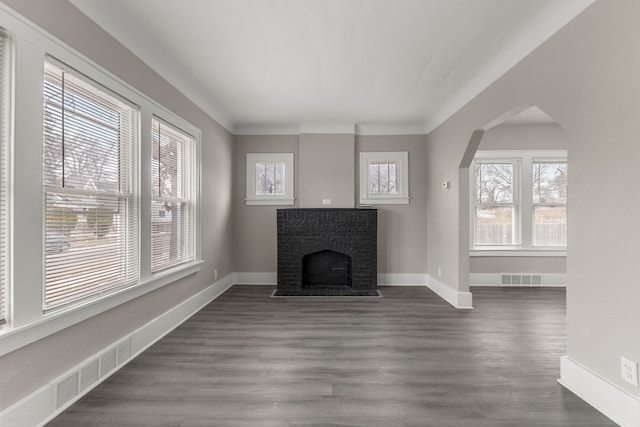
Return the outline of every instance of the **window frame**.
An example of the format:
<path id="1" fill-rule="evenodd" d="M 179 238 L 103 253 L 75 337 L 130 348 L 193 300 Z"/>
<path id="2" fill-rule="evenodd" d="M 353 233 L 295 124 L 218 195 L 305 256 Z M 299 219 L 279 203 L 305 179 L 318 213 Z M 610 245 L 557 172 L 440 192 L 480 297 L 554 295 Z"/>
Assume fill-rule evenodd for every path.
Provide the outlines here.
<path id="1" fill-rule="evenodd" d="M 5 31 L 11 37 L 14 50 L 12 66 L 13 73 L 21 77 L 12 81 L 12 125 L 11 140 L 19 141 L 11 145 L 12 164 L 19 164 L 20 168 L 12 169 L 11 235 L 19 235 L 20 239 L 11 241 L 10 296 L 10 321 L 0 327 L 0 357 L 29 344 L 198 272 L 201 268 L 201 166 L 202 135 L 199 129 L 85 56 L 18 15 L 9 8 L 0 4 L 0 20 Z M 66 306 L 58 310 L 43 311 L 44 246 L 43 151 L 43 78 L 44 62 L 47 57 L 53 58 L 123 98 L 140 107 L 138 158 L 139 169 L 137 178 L 138 206 L 139 277 L 135 284 L 89 301 Z M 195 255 L 193 261 L 153 274 L 151 272 L 151 159 L 151 145 L 143 142 L 151 140 L 151 117 L 156 115 L 194 136 L 196 144 L 195 230 Z"/>
<path id="2" fill-rule="evenodd" d="M 390 204 L 409 204 L 410 200 L 409 191 L 409 155 L 408 151 L 398 151 L 394 152 L 360 152 L 359 157 L 359 205 Z M 370 183 L 370 164 L 375 162 L 388 162 L 397 164 L 396 173 L 396 185 L 398 188 L 398 193 L 390 194 L 369 193 Z"/>
<path id="3" fill-rule="evenodd" d="M 295 175 L 294 153 L 286 153 L 246 153 L 246 194 L 245 203 L 247 206 L 256 205 L 294 205 L 295 201 L 294 192 L 294 179 Z M 275 194 L 271 195 L 258 195 L 256 183 L 257 177 L 256 168 L 259 163 L 283 163 L 285 168 L 284 177 L 284 195 Z"/>
<path id="4" fill-rule="evenodd" d="M 12 187 L 10 183 L 12 178 L 11 161 L 11 148 L 13 124 L 12 116 L 13 74 L 13 41 L 10 35 L 0 28 L 0 42 L 1 46 L 0 69 L 0 126 L 0 253 L 0 329 L 10 323 L 11 315 L 10 308 L 11 292 L 11 223 Z"/>
<path id="5" fill-rule="evenodd" d="M 469 250 L 470 256 L 566 256 L 566 246 L 546 246 L 534 245 L 533 238 L 534 225 L 533 180 L 533 164 L 538 161 L 557 163 L 568 163 L 567 150 L 477 150 L 469 169 Z M 476 196 L 475 169 L 478 158 L 481 163 L 503 163 L 507 161 L 514 161 L 519 163 L 517 176 L 513 177 L 517 187 L 514 192 L 518 194 L 516 219 L 518 226 L 517 232 L 519 237 L 518 244 L 499 246 L 475 245 L 476 207 Z"/>
<path id="6" fill-rule="evenodd" d="M 186 155 L 190 156 L 189 160 L 188 171 L 181 171 L 180 183 L 181 181 L 180 195 L 173 197 L 163 196 L 159 194 L 156 195 L 152 184 L 152 199 L 151 204 L 153 209 L 153 202 L 167 202 L 185 204 L 188 209 L 185 220 L 188 224 L 182 225 L 189 228 L 183 237 L 184 241 L 181 250 L 183 256 L 175 261 L 162 264 L 155 270 L 153 263 L 153 240 L 154 236 L 153 225 L 153 212 L 151 212 L 151 223 L 152 227 L 151 236 L 151 274 L 155 275 L 169 269 L 177 267 L 181 264 L 188 263 L 193 261 L 196 253 L 195 248 L 196 235 L 195 224 L 195 216 L 196 206 L 195 191 L 197 183 L 196 170 L 196 144 L 194 136 L 175 126 L 166 120 L 154 115 L 151 122 L 152 132 L 151 145 L 152 143 L 152 150 L 151 163 L 153 164 L 153 151 L 154 140 L 153 135 L 155 123 L 168 128 L 170 132 L 186 139 L 182 142 L 186 142 L 189 146 Z M 150 171 L 153 173 L 153 165 Z"/>

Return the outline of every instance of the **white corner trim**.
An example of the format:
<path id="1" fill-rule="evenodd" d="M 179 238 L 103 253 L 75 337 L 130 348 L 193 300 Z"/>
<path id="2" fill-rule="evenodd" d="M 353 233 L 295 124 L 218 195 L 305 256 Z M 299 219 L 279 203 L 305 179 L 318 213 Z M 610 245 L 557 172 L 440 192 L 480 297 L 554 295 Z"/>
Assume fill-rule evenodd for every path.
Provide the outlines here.
<path id="1" fill-rule="evenodd" d="M 75 366 L 28 396 L 3 411 L 0 415 L 0 427 L 15 427 L 42 426 L 51 420 L 144 351 L 223 293 L 233 285 L 233 275 L 229 274 L 222 279 L 194 295 L 146 324 L 133 332 L 123 337 Z M 83 368 L 93 363 L 102 363 L 102 357 L 109 353 L 117 354 L 117 361 L 113 369 L 100 374 L 97 380 L 82 390 L 78 387 L 79 392 L 61 406 L 57 408 L 57 387 L 60 382 L 74 375 L 80 377 L 80 373 Z M 123 343 L 131 344 L 123 347 Z M 121 354 L 121 348 L 126 349 Z"/>
<path id="2" fill-rule="evenodd" d="M 235 272 L 233 276 L 233 283 L 236 285 L 271 285 L 275 286 L 277 283 L 277 272 Z"/>
<path id="3" fill-rule="evenodd" d="M 427 282 L 428 275 L 420 273 L 378 273 L 377 278 L 378 286 L 425 286 Z"/>
<path id="4" fill-rule="evenodd" d="M 460 292 L 430 276 L 427 276 L 427 287 L 430 289 L 447 302 L 454 307 L 458 309 L 472 309 L 472 296 L 471 292 Z"/>
<path id="5" fill-rule="evenodd" d="M 623 427 L 640 427 L 640 402 L 638 398 L 631 395 L 610 382 L 572 360 L 566 355 L 561 357 L 560 363 L 561 377 L 558 382 L 613 421 Z"/>

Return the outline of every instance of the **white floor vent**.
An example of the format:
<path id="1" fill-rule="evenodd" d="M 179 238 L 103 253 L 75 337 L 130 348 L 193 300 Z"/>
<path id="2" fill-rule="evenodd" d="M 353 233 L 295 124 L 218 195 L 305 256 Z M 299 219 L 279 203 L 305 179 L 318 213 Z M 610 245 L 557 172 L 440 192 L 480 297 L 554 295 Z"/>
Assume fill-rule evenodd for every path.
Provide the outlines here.
<path id="1" fill-rule="evenodd" d="M 520 286 L 539 286 L 543 285 L 542 274 L 501 274 L 501 284 L 507 286 L 515 285 Z"/>

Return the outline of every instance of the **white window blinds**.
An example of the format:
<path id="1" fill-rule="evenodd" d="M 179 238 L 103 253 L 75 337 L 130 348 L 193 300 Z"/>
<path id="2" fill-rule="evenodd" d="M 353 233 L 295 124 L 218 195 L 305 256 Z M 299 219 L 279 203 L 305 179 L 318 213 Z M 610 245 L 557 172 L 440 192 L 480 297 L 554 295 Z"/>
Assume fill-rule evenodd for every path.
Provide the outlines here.
<path id="1" fill-rule="evenodd" d="M 152 272 L 157 272 L 194 259 L 194 224 L 195 140 L 189 135 L 154 117 L 152 124 L 152 245 L 151 264 Z"/>
<path id="2" fill-rule="evenodd" d="M 48 61 L 45 65 L 44 92 L 44 169 L 43 177 L 45 204 L 45 276 L 43 305 L 45 310 L 96 298 L 120 288 L 136 283 L 138 278 L 138 246 L 136 184 L 136 154 L 138 127 L 138 113 L 136 109 L 109 91 L 69 70 Z"/>
<path id="3" fill-rule="evenodd" d="M 4 34 L 0 32 L 0 324 L 5 324 L 7 317 L 7 310 L 9 274 L 8 270 L 9 246 L 9 213 L 9 143 L 8 139 L 10 122 L 9 112 L 10 96 L 10 69 L 9 40 Z"/>

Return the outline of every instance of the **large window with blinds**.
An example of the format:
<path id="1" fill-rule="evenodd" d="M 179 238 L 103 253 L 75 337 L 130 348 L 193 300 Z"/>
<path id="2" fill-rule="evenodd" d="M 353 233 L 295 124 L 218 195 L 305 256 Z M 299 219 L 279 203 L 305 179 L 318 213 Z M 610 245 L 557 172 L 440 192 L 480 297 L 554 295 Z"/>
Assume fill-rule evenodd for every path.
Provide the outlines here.
<path id="1" fill-rule="evenodd" d="M 137 282 L 139 274 L 136 185 L 136 155 L 138 132 L 138 112 L 135 107 L 109 90 L 52 60 L 45 63 L 44 84 L 44 137 L 43 156 L 45 274 L 43 304 L 45 311 L 101 296 Z"/>
<path id="2" fill-rule="evenodd" d="M 9 141 L 10 113 L 9 109 L 10 99 L 10 63 L 10 41 L 6 35 L 0 32 L 0 325 L 5 324 L 7 320 L 7 306 L 9 287 L 9 216 Z"/>
<path id="3" fill-rule="evenodd" d="M 152 203 L 151 264 L 152 272 L 157 272 L 194 259 L 194 205 L 195 163 L 195 141 L 193 137 L 155 117 L 152 121 Z"/>

